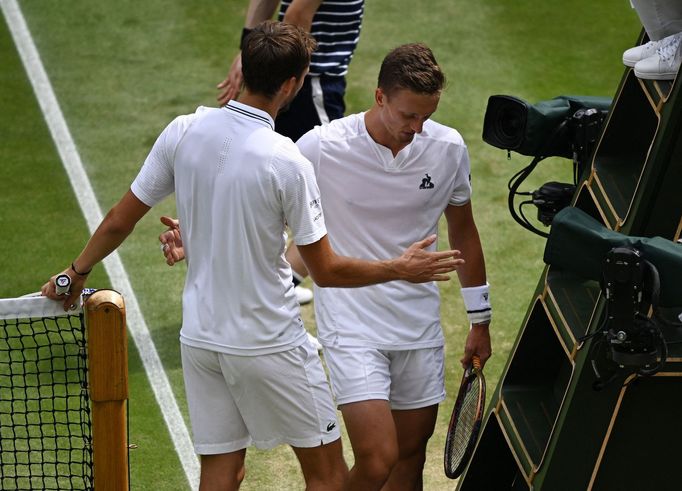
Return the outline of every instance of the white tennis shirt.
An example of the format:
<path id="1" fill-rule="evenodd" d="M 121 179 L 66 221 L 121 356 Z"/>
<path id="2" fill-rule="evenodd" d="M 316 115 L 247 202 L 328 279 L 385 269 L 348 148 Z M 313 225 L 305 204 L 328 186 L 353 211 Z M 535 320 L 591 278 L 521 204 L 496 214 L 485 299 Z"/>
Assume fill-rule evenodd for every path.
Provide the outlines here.
<path id="1" fill-rule="evenodd" d="M 295 243 L 302 245 L 313 243 L 327 234 L 313 169 L 291 140 L 274 132 L 274 122 L 268 113 L 234 101 L 222 108 L 198 108 L 196 113 L 178 117 L 166 127 L 157 140 L 131 187 L 132 192 L 147 205 L 152 206 L 174 191 L 187 261 L 187 273 L 183 294 L 183 319 L 180 337 L 182 342 L 191 346 L 233 354 L 252 355 L 282 351 L 303 343 L 306 336 L 292 284 L 291 269 L 284 256 L 287 239 L 285 224 L 290 227 Z"/>
<path id="2" fill-rule="evenodd" d="M 448 205 L 464 205 L 470 200 L 471 190 L 469 177 L 470 167 L 467 149 L 460 134 L 455 130 L 429 120 L 423 126 L 423 131 L 394 158 L 390 150 L 376 143 L 366 131 L 363 112 L 333 121 L 327 125 L 315 127 L 298 140 L 297 145 L 313 164 L 324 205 L 326 224 L 332 246 L 338 254 L 369 259 L 387 259 L 401 255 L 412 243 L 437 232 L 439 219 Z M 440 298 L 437 283 L 413 284 L 403 280 L 359 288 L 315 288 L 315 307 L 319 338 L 322 344 L 332 346 L 369 346 L 381 349 L 407 349 L 443 346 L 443 336 L 440 324 Z"/>

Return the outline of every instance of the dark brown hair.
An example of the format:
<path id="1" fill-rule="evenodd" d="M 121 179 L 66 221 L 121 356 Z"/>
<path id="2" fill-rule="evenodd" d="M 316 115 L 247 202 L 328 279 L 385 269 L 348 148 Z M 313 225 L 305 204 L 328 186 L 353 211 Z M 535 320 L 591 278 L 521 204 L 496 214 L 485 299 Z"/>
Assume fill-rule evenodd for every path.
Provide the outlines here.
<path id="1" fill-rule="evenodd" d="M 439 93 L 443 89 L 446 79 L 430 48 L 421 43 L 400 45 L 387 54 L 382 63 L 378 78 L 378 86 L 385 94 L 389 95 L 397 89 L 407 89 L 416 93 L 430 95 Z"/>
<path id="2" fill-rule="evenodd" d="M 315 40 L 307 33 L 295 25 L 274 21 L 264 21 L 253 29 L 245 38 L 242 51 L 242 70 L 245 86 L 248 90 L 271 98 L 279 89 L 285 81 L 292 77 L 300 78 L 308 67 L 310 63 L 311 54 L 316 47 Z"/>

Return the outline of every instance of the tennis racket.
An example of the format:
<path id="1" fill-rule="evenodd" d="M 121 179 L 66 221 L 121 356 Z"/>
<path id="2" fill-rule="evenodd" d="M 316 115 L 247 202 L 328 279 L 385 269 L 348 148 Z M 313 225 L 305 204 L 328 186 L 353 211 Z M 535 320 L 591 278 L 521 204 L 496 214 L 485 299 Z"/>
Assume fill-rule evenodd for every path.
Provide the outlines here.
<path id="1" fill-rule="evenodd" d="M 446 439 L 444 455 L 444 467 L 445 473 L 448 478 L 454 479 L 460 476 L 468 463 L 470 459 L 480 431 L 484 412 L 486 384 L 482 371 L 479 357 L 474 356 L 472 365 L 465 370 L 452 413 Z"/>

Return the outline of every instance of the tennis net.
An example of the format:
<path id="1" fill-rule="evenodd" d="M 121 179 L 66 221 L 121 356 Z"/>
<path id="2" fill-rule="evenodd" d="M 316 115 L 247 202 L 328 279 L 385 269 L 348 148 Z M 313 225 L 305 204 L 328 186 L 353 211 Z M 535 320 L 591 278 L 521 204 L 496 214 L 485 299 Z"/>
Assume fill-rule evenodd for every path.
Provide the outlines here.
<path id="1" fill-rule="evenodd" d="M 127 397 L 127 354 L 125 346 L 113 348 L 113 355 L 97 353 L 98 346 L 111 343 L 111 336 L 119 337 L 118 345 L 125 343 L 124 308 L 119 294 L 108 290 L 88 291 L 77 310 L 65 312 L 60 303 L 40 296 L 0 300 L 0 432 L 0 488 L 4 490 L 61 490 L 102 489 L 127 489 L 127 435 L 125 416 L 125 401 Z M 116 371 L 124 370 L 123 381 Z M 98 485 L 101 479 L 106 480 L 107 486 Z M 111 472 L 125 475 L 112 477 Z"/>

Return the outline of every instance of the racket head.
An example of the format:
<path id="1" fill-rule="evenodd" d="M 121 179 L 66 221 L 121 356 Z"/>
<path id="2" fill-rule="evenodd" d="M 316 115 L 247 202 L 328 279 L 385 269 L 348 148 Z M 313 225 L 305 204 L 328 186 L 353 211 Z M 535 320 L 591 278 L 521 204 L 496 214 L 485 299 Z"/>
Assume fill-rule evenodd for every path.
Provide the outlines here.
<path id="1" fill-rule="evenodd" d="M 444 456 L 444 467 L 445 473 L 448 478 L 454 479 L 460 476 L 466 467 L 472 455 L 481 429 L 485 406 L 486 388 L 485 378 L 483 374 L 478 357 L 474 357 L 473 364 L 465 370 L 453 409 L 446 437 Z"/>

